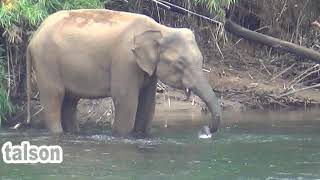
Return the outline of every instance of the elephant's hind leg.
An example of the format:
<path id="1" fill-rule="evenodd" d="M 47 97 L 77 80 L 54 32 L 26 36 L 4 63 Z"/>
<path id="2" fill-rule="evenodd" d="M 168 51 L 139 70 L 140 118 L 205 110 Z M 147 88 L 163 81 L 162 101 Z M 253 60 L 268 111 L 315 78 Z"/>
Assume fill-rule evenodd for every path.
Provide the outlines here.
<path id="1" fill-rule="evenodd" d="M 53 133 L 62 133 L 63 131 L 61 123 L 61 108 L 63 100 L 64 94 L 64 90 L 57 88 L 50 88 L 42 83 L 38 83 L 42 85 L 37 85 L 39 86 L 40 96 L 40 101 L 44 108 L 45 124 L 49 131 Z"/>
<path id="2" fill-rule="evenodd" d="M 79 99 L 65 97 L 63 101 L 62 110 L 62 126 L 64 131 L 67 132 L 75 133 L 79 132 L 79 126 L 78 122 L 76 118 L 77 106 Z"/>

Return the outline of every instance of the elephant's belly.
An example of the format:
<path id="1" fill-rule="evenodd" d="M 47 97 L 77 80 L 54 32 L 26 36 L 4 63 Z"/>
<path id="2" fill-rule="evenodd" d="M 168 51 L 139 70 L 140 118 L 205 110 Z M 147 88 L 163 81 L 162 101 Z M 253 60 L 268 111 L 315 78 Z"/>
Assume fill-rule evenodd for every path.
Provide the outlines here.
<path id="1" fill-rule="evenodd" d="M 62 72 L 62 77 L 65 89 L 67 94 L 73 96 L 75 96 L 81 98 L 99 98 L 106 97 L 110 96 L 110 80 L 108 75 L 109 73 L 104 70 L 97 68 L 93 70 L 89 69 L 88 68 L 88 67 L 83 69 L 81 68 L 75 70 L 74 68 L 71 72 L 65 70 L 63 74 Z"/>
<path id="2" fill-rule="evenodd" d="M 88 88 L 80 85 L 78 86 L 71 87 L 68 85 L 67 84 L 66 90 L 66 94 L 69 96 L 80 98 L 94 99 L 99 98 L 110 97 L 110 90 L 107 88 L 100 87 L 92 88 Z"/>

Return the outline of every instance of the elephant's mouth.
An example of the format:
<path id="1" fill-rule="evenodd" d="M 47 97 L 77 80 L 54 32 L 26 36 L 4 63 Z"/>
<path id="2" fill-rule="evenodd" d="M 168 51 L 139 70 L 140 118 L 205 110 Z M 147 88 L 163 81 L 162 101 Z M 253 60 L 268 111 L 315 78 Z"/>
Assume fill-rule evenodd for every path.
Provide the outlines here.
<path id="1" fill-rule="evenodd" d="M 189 100 L 191 95 L 191 90 L 189 88 L 185 88 L 184 91 L 186 96 L 186 100 Z"/>

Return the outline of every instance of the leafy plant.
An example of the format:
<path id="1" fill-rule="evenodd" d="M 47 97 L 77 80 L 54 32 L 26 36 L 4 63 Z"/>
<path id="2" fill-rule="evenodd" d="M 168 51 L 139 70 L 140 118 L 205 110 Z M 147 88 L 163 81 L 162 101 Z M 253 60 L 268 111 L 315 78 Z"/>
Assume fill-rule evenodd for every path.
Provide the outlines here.
<path id="1" fill-rule="evenodd" d="M 73 9 L 90 8 L 103 8 L 103 0 L 36 0 L 38 1 L 32 0 L 6 0 L 2 2 L 0 9 L 0 25 L 8 31 L 14 25 L 20 25 L 21 23 L 25 23 L 33 28 L 40 24 L 47 16 L 59 10 Z"/>
<path id="2" fill-rule="evenodd" d="M 202 4 L 206 5 L 208 9 L 212 12 L 218 12 L 222 10 L 224 6 L 225 7 L 229 7 L 232 3 L 233 4 L 238 0 L 194 0 L 192 1 L 196 3 L 197 4 Z"/>

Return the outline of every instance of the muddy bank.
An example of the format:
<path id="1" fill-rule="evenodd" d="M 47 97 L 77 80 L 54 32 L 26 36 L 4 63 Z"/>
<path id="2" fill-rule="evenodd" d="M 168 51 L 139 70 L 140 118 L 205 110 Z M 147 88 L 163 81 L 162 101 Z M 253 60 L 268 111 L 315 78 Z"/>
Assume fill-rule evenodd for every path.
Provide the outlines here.
<path id="1" fill-rule="evenodd" d="M 185 119 L 189 119 L 193 117 L 201 117 L 194 119 L 197 121 L 203 119 L 204 115 L 210 117 L 210 113 L 208 111 L 206 106 L 200 99 L 200 98 L 192 94 L 186 101 L 186 96 L 183 91 L 177 90 L 172 89 L 168 87 L 167 91 L 161 93 L 157 92 L 156 97 L 156 108 L 154 121 L 164 122 L 164 124 L 171 120 L 169 119 L 176 119 L 176 116 L 181 117 L 182 115 Z M 77 116 L 81 126 L 97 127 L 102 128 L 108 128 L 113 121 L 114 117 L 114 108 L 113 103 L 111 98 L 105 98 L 94 100 L 84 99 L 80 100 L 77 109 L 78 109 Z M 43 109 L 39 102 L 35 100 L 32 103 L 32 127 L 40 128 L 44 128 L 43 119 Z M 232 102 L 228 100 L 224 100 L 220 102 L 223 106 L 225 111 L 241 112 L 244 108 L 241 104 L 236 102 Z M 24 122 L 26 117 L 26 113 L 23 109 L 22 112 L 18 114 L 8 122 L 7 126 L 13 126 L 20 122 Z"/>
<path id="2" fill-rule="evenodd" d="M 190 100 L 185 100 L 185 95 L 182 91 L 174 90 L 170 90 L 165 93 L 157 93 L 156 107 L 155 116 L 153 121 L 153 125 L 163 127 L 168 127 L 175 126 L 184 121 L 192 125 L 206 124 L 210 118 L 210 114 L 207 110 L 205 105 L 197 96 L 191 95 Z M 298 122 L 311 120 L 305 115 L 307 110 L 311 117 L 319 115 L 319 111 L 310 108 L 291 111 L 283 110 L 285 111 L 266 109 L 253 109 L 240 101 L 246 102 L 248 97 L 249 96 L 237 94 L 239 100 L 235 101 L 230 98 L 222 98 L 220 102 L 223 108 L 223 116 L 222 127 L 226 127 L 236 125 L 240 123 L 250 123 L 263 125 L 272 123 L 277 124 L 284 122 L 291 121 Z M 97 128 L 99 129 L 110 128 L 112 122 L 114 117 L 114 108 L 111 98 L 103 98 L 105 99 L 93 100 L 80 100 L 78 107 L 78 112 L 77 116 L 82 128 Z M 44 128 L 43 119 L 42 108 L 38 103 L 34 102 L 33 107 L 32 127 L 37 128 Z M 260 118 L 261 114 L 271 120 L 267 122 Z M 26 116 L 21 114 L 19 119 L 15 119 L 16 122 L 23 120 Z M 13 122 L 10 126 L 14 126 Z"/>

